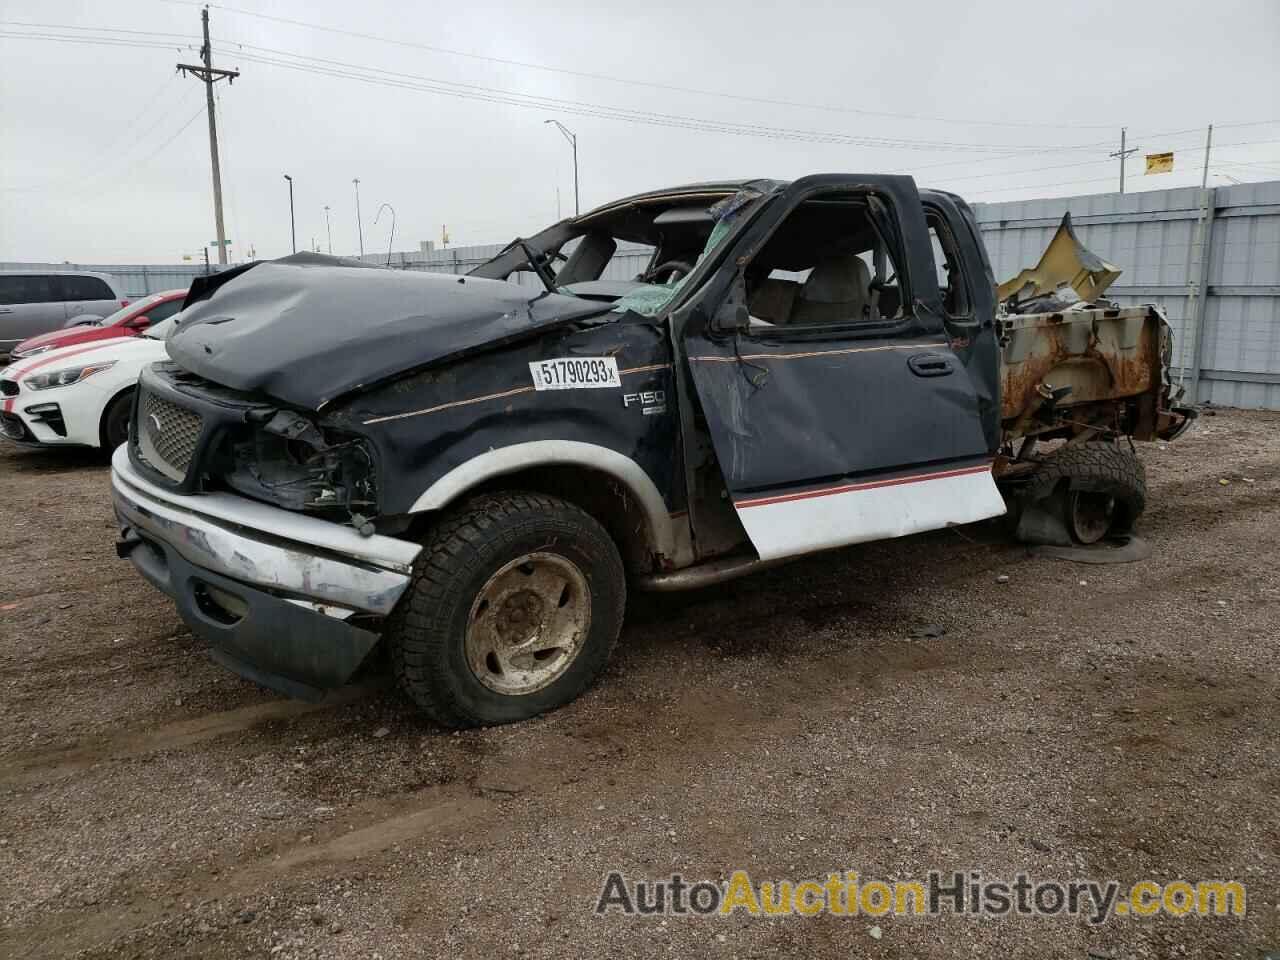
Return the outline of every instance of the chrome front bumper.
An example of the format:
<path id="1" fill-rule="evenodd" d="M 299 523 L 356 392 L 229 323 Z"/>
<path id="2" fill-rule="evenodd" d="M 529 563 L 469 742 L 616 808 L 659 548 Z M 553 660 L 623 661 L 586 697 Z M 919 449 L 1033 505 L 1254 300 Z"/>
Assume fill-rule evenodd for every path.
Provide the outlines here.
<path id="1" fill-rule="evenodd" d="M 412 563 L 421 546 L 386 536 L 363 537 L 349 528 L 228 494 L 177 495 L 156 486 L 133 469 L 125 444 L 112 457 L 112 495 L 122 534 L 116 548 L 151 583 L 171 597 L 191 631 L 209 642 L 215 659 L 249 679 L 294 696 L 312 699 L 348 681 L 379 641 L 371 620 L 389 615 L 410 583 Z"/>
<path id="2" fill-rule="evenodd" d="M 409 583 L 412 562 L 422 546 L 386 536 L 361 537 L 356 530 L 227 494 L 184 496 L 169 493 L 141 476 L 129 461 L 127 444 L 118 448 L 112 458 L 112 491 L 115 510 L 120 521 L 146 538 L 167 544 L 192 565 L 277 594 L 356 611 L 388 615 Z"/>

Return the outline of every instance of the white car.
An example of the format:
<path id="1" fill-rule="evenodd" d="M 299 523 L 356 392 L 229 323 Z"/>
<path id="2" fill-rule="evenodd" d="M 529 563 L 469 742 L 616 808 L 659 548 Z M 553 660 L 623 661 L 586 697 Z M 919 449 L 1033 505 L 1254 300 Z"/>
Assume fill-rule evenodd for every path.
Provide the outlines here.
<path id="1" fill-rule="evenodd" d="M 155 325 L 142 336 L 121 337 L 57 349 L 14 362 L 0 372 L 0 436 L 16 443 L 33 446 L 79 446 L 112 450 L 127 440 L 133 394 L 140 371 L 152 363 L 167 359 L 164 341 L 176 326 L 176 316 Z"/>

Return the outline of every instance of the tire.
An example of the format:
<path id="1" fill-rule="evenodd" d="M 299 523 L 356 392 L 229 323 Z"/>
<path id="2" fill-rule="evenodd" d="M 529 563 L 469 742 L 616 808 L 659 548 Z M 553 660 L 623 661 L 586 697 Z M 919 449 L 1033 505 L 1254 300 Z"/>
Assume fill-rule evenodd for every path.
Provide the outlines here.
<path id="1" fill-rule="evenodd" d="M 1087 442 L 1060 448 L 1047 456 L 1022 493 L 1023 505 L 1030 506 L 1053 501 L 1055 512 L 1060 509 L 1064 526 L 1075 543 L 1086 544 L 1095 543 L 1107 536 L 1129 533 L 1146 508 L 1146 482 L 1144 465 L 1135 454 L 1112 443 Z"/>
<path id="2" fill-rule="evenodd" d="M 439 724 L 455 728 L 508 723 L 527 719 L 571 702 L 592 684 L 607 664 L 621 628 L 626 598 L 625 574 L 618 549 L 603 527 L 586 512 L 558 498 L 535 493 L 511 492 L 474 498 L 436 524 L 415 564 L 412 583 L 388 621 L 386 634 L 397 684 L 414 703 Z"/>
<path id="3" fill-rule="evenodd" d="M 133 402 L 133 390 L 131 389 L 113 399 L 108 405 L 103 416 L 100 429 L 100 443 L 102 449 L 109 458 L 121 443 L 127 442 Z"/>

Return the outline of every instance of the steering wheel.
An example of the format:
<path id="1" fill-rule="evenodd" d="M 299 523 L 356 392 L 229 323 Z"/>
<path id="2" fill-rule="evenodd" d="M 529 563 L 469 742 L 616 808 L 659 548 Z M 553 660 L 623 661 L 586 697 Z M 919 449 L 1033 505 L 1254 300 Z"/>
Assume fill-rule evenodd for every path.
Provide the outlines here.
<path id="1" fill-rule="evenodd" d="M 693 271 L 693 265 L 687 261 L 677 260 L 670 260 L 664 262 L 647 272 L 643 278 L 644 282 L 654 283 L 658 282 L 671 283 L 683 278 Z M 666 275 L 666 279 L 662 281 L 663 276 Z"/>

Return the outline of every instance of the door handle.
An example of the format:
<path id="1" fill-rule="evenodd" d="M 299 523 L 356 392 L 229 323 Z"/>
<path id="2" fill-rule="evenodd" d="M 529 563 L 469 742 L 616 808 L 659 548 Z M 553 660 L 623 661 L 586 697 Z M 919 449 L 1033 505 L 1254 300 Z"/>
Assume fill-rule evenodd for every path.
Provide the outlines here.
<path id="1" fill-rule="evenodd" d="M 914 375 L 922 377 L 933 377 L 949 375 L 954 371 L 953 357 L 940 353 L 922 353 L 911 356 L 907 362 L 909 368 Z"/>

